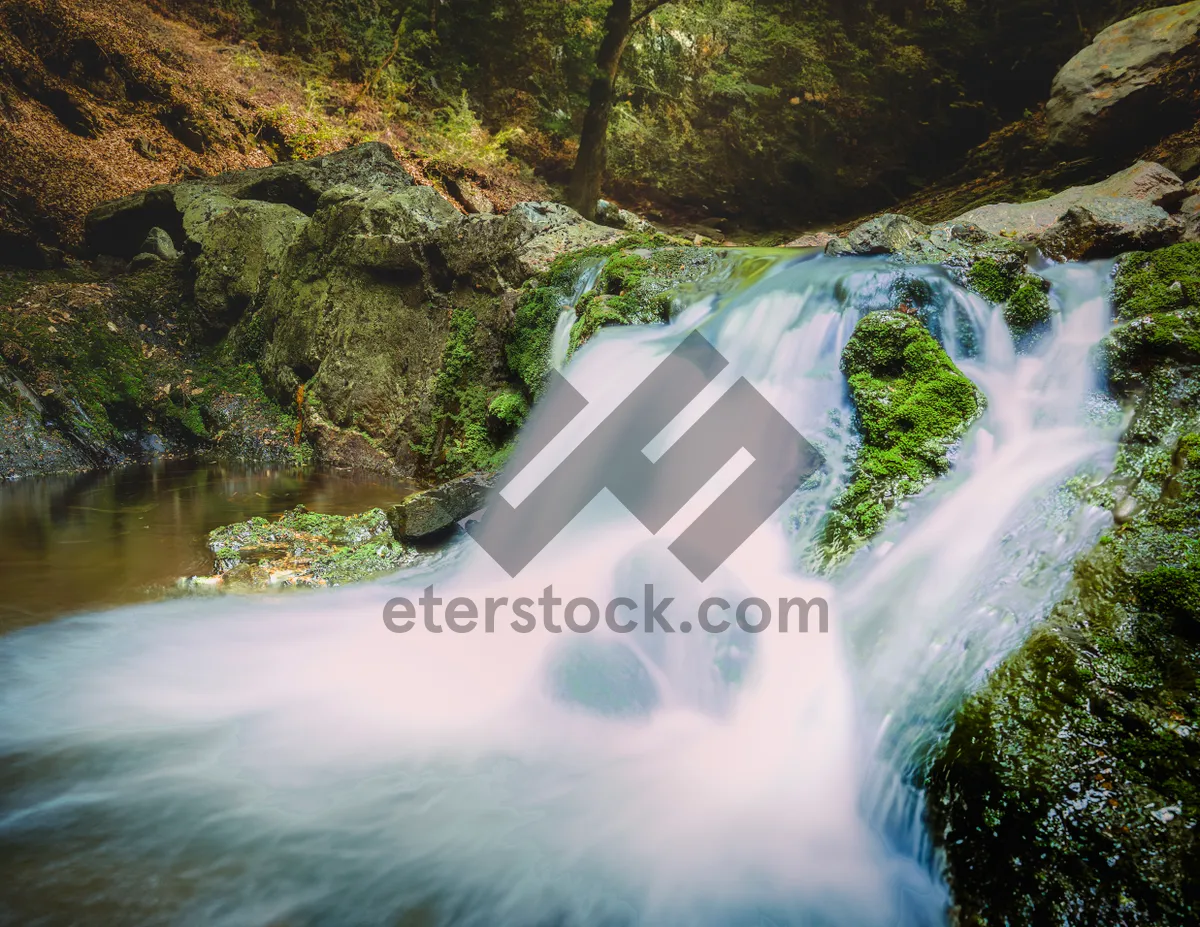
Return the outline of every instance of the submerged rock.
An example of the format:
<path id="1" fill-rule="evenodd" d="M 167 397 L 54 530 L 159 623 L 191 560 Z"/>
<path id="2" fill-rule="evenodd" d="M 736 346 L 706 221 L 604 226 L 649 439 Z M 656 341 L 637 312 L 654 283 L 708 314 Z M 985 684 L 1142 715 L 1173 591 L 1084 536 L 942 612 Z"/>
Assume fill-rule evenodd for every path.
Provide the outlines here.
<path id="1" fill-rule="evenodd" d="M 209 534 L 207 544 L 214 557 L 214 575 L 210 578 L 193 578 L 181 581 L 183 588 L 219 587 L 231 591 L 279 586 L 334 586 L 366 579 L 413 564 L 420 555 L 394 538 L 385 512 L 377 508 L 358 515 L 342 516 L 313 513 L 301 505 L 272 521 L 258 516 L 241 523 L 216 529 Z"/>
<path id="2" fill-rule="evenodd" d="M 916 493 L 949 468 L 951 451 L 986 405 L 982 393 L 958 370 L 941 346 L 915 317 L 895 310 L 870 313 L 860 320 L 842 356 L 841 367 L 847 378 L 861 442 L 854 456 L 847 488 L 836 498 L 821 534 L 821 557 L 827 566 L 843 558 L 880 531 L 890 511 L 905 497 Z"/>
<path id="3" fill-rule="evenodd" d="M 1103 29 L 1090 44 L 1072 58 L 1055 76 L 1046 108 L 1047 132 L 1051 146 L 1079 150 L 1098 145 L 1138 147 L 1162 136 L 1164 127 L 1189 115 L 1191 95 L 1200 66 L 1200 3 L 1192 2 L 1143 12 Z"/>

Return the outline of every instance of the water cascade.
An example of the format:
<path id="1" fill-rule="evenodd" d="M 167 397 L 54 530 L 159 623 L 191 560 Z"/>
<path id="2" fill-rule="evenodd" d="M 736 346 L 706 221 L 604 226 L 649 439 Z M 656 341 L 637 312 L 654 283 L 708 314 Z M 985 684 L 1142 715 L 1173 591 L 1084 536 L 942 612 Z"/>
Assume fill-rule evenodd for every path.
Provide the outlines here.
<path id="1" fill-rule="evenodd" d="M 512 580 L 466 535 L 421 567 L 372 584 L 301 595 L 177 599 L 63 620 L 0 638 L 0 849 L 13 907 L 0 920 L 46 911 L 116 923 L 574 925 L 944 924 L 948 899 L 925 833 L 914 773 L 963 694 L 1015 645 L 1065 587 L 1073 557 L 1095 541 L 1106 519 L 1071 492 L 1071 477 L 1103 475 L 1113 455 L 1121 421 L 1098 389 L 1089 351 L 1107 329 L 1103 265 L 1049 267 L 1055 315 L 1049 331 L 1018 349 L 999 311 L 932 268 L 905 269 L 933 295 L 923 312 L 962 370 L 985 391 L 989 408 L 963 441 L 953 471 L 896 512 L 878 541 L 828 578 L 804 569 L 820 517 L 840 488 L 855 435 L 838 358 L 860 315 L 890 303 L 901 269 L 877 259 L 832 259 L 776 252 L 752 283 L 725 287 L 681 311 L 671 325 L 604 329 L 569 360 L 563 372 L 590 404 L 544 451 L 545 467 L 560 459 L 689 332 L 700 330 L 730 365 L 655 443 L 662 450 L 738 377 L 745 376 L 823 453 L 828 464 L 703 585 L 668 553 L 668 544 L 747 464 L 737 457 L 654 537 L 607 494 L 599 495 L 525 571 Z M 674 632 L 517 633 L 503 616 L 492 633 L 389 633 L 380 619 L 385 601 L 400 596 L 538 597 L 549 584 L 561 598 L 641 599 L 648 583 L 671 598 Z M 713 594 L 729 600 L 825 597 L 830 631 L 679 633 L 680 619 Z M 514 505 L 538 478 L 534 465 L 503 491 Z M 566 306 L 554 344 L 561 365 L 572 311 Z"/>

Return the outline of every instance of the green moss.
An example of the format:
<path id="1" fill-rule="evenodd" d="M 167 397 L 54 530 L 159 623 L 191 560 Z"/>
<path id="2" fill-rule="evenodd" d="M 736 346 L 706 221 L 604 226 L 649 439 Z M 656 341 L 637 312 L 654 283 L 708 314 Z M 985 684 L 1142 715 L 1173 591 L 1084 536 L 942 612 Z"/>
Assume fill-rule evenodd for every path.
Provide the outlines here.
<path id="1" fill-rule="evenodd" d="M 545 285 L 528 287 L 521 293 L 515 313 L 513 337 L 505 349 L 509 366 L 515 376 L 533 396 L 539 393 L 549 369 L 554 329 L 566 295 L 559 287 Z"/>
<path id="2" fill-rule="evenodd" d="M 1194 834 L 1200 815 L 1200 640 L 1196 624 L 1200 601 L 1200 435 L 1188 433 L 1179 440 L 1148 507 L 1103 537 L 1093 550 L 1077 562 L 1069 593 L 1030 637 L 959 710 L 951 734 L 933 764 L 927 780 L 932 831 L 944 840 L 952 888 L 964 923 L 1192 924 L 1196 914 L 1195 872 L 1200 853 Z M 1124 468 L 1136 455 L 1118 458 L 1118 479 L 1148 480 L 1148 473 Z"/>
<path id="3" fill-rule="evenodd" d="M 1016 275 L 1008 271 L 991 258 L 982 258 L 973 264 L 967 272 L 967 280 L 970 286 L 991 302 L 1000 303 L 1010 298 L 1017 288 Z"/>
<path id="4" fill-rule="evenodd" d="M 1052 311 L 1047 293 L 1048 285 L 1044 280 L 1023 270 L 1003 266 L 992 258 L 984 257 L 973 264 L 965 274 L 969 285 L 992 303 L 1004 304 L 1003 312 L 1006 322 L 1013 333 L 1020 335 L 1048 321 Z"/>
<path id="5" fill-rule="evenodd" d="M 460 308 L 451 314 L 450 334 L 445 345 L 433 392 L 434 411 L 429 421 L 420 431 L 420 440 L 412 444 L 413 450 L 423 459 L 426 469 L 439 478 L 448 479 L 468 472 L 496 470 L 509 452 L 503 442 L 496 440 L 488 428 L 489 400 L 480 375 L 476 341 L 479 330 L 477 317 L 472 310 Z"/>
<path id="6" fill-rule="evenodd" d="M 1004 308 L 1004 317 L 1011 331 L 1019 334 L 1050 321 L 1051 309 L 1045 285 L 1040 282 L 1029 280 L 1021 284 L 1008 300 Z"/>
<path id="7" fill-rule="evenodd" d="M 1174 245 L 1151 252 L 1143 252 L 1126 256 L 1119 264 L 1114 278 L 1113 301 L 1118 317 L 1122 319 L 1132 319 L 1142 316 L 1173 312 L 1190 307 L 1200 306 L 1200 243 L 1190 242 Z"/>
<path id="8" fill-rule="evenodd" d="M 214 571 L 229 589 L 250 588 L 281 584 L 307 586 L 338 585 L 370 578 L 412 564 L 415 553 L 393 537 L 386 515 L 381 509 L 372 509 L 362 514 L 342 516 L 310 512 L 302 505 L 274 520 L 258 517 L 237 524 L 216 529 L 208 535 L 208 546 L 214 557 Z"/>
<path id="9" fill-rule="evenodd" d="M 840 559 L 877 532 L 898 500 L 917 491 L 949 467 L 949 451 L 984 408 L 984 399 L 971 381 L 961 374 L 939 344 L 914 317 L 895 311 L 871 313 L 860 320 L 843 354 L 841 366 L 846 375 L 861 441 L 853 462 L 849 486 L 835 499 L 822 536 L 822 554 L 827 563 Z"/>
<path id="10" fill-rule="evenodd" d="M 518 300 L 512 336 L 506 350 L 510 370 L 534 398 L 539 394 L 549 369 L 553 336 L 559 314 L 568 302 L 583 270 L 599 261 L 605 264 L 593 292 L 597 299 L 580 301 L 576 308 L 579 317 L 571 333 L 570 352 L 574 350 L 606 324 L 645 324 L 664 320 L 669 317 L 672 296 L 682 288 L 719 271 L 726 254 L 681 243 L 658 234 L 629 235 L 610 245 L 593 246 L 559 256 L 543 274 L 526 284 Z"/>

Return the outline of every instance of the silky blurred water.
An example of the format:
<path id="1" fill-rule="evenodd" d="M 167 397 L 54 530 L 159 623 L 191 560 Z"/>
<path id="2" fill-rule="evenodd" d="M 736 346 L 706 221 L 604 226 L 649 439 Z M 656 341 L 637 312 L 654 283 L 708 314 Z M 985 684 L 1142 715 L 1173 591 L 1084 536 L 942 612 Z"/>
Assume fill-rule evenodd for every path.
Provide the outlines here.
<path id="1" fill-rule="evenodd" d="M 175 600 L 66 619 L 0 638 L 0 919 L 24 923 L 615 925 L 945 924 L 948 899 L 924 828 L 914 774 L 963 694 L 1015 645 L 1062 591 L 1074 556 L 1094 542 L 1106 520 L 1063 485 L 1074 475 L 1102 475 L 1110 465 L 1121 422 L 1099 391 L 1089 351 L 1106 330 L 1105 266 L 1050 267 L 1056 317 L 1042 336 L 1016 347 L 999 311 L 930 268 L 902 270 L 879 259 L 827 259 L 781 251 L 763 258 L 751 284 L 732 277 L 665 326 L 601 330 L 563 369 L 590 404 L 521 479 L 551 468 L 691 331 L 700 330 L 731 363 L 653 445 L 664 447 L 743 375 L 824 453 L 828 465 L 703 584 L 673 559 L 667 545 L 746 465 L 734 460 L 655 537 L 604 492 L 515 580 L 463 535 L 437 559 L 378 583 L 300 596 Z M 903 302 L 914 306 L 988 398 L 988 410 L 961 444 L 952 473 L 900 508 L 881 538 L 830 579 L 803 568 L 820 517 L 839 488 L 855 438 L 838 357 L 860 314 Z M 518 633 L 501 620 L 493 633 L 389 633 L 380 618 L 385 601 L 433 586 L 441 597 L 538 597 L 549 584 L 561 598 L 640 598 L 651 582 L 678 624 L 706 597 L 824 597 L 830 604 L 830 632 L 696 633 Z"/>

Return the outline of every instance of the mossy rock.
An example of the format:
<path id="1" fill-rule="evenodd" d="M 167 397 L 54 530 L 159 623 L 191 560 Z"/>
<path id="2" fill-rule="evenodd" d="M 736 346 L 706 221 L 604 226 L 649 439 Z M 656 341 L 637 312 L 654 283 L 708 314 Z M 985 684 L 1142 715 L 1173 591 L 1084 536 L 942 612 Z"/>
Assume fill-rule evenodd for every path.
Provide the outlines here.
<path id="1" fill-rule="evenodd" d="M 571 297 L 582 272 L 600 262 L 604 263 L 592 291 L 584 295 L 576 306 L 577 319 L 570 332 L 569 354 L 574 352 L 602 328 L 609 325 L 651 324 L 669 321 L 675 302 L 696 288 L 701 281 L 716 279 L 740 259 L 734 253 L 684 244 L 658 234 L 628 235 L 615 244 L 591 247 L 560 257 L 540 276 L 525 286 L 516 308 L 513 336 L 506 351 L 510 368 L 532 397 L 538 395 L 549 371 L 553 335 L 559 315 Z"/>
<path id="2" fill-rule="evenodd" d="M 1150 252 L 1139 252 L 1124 256 L 1116 267 L 1112 298 L 1117 322 L 1101 346 L 1110 382 L 1117 392 L 1126 393 L 1143 387 L 1154 371 L 1162 367 L 1188 367 L 1200 363 L 1200 243 L 1182 243 Z"/>
<path id="3" fill-rule="evenodd" d="M 294 446 L 294 421 L 266 396 L 256 371 L 227 340 L 212 344 L 196 336 L 197 318 L 191 299 L 188 273 L 181 261 L 157 261 L 138 272 L 109 277 L 94 273 L 33 273 L 0 315 L 0 349 L 12 387 L 28 396 L 21 423 L 34 413 L 42 426 L 30 432 L 24 425 L 0 435 L 0 456 L 8 457 L 13 475 L 47 472 L 73 464 L 78 468 L 119 465 L 167 454 L 227 456 L 273 463 L 299 462 L 306 448 Z M 76 450 L 70 454 L 30 455 L 23 450 L 31 439 L 47 448 L 69 445 Z"/>
<path id="4" fill-rule="evenodd" d="M 927 778 L 931 829 L 947 853 L 947 873 L 963 924 L 1186 925 L 1200 920 L 1200 692 L 1200 625 L 1200 434 L 1188 433 L 1178 441 L 1157 481 L 1121 465 L 1142 455 L 1118 457 L 1117 482 L 1149 502 L 1078 561 L 1066 596 L 1030 637 L 959 710 L 949 737 L 939 750 Z M 1194 427 L 1198 417 L 1194 405 L 1183 417 Z"/>
<path id="5" fill-rule="evenodd" d="M 336 586 L 374 577 L 413 564 L 419 554 L 395 539 L 384 510 L 376 508 L 360 514 L 346 516 L 318 514 L 299 506 L 274 520 L 258 517 L 210 532 L 207 543 L 214 556 L 214 575 L 225 590 L 237 591 L 275 586 Z M 195 578 L 181 581 L 182 587 L 210 587 L 211 581 Z"/>
<path id="6" fill-rule="evenodd" d="M 971 265 L 966 274 L 966 283 L 992 303 L 1003 304 L 1003 313 L 1007 324 L 1014 335 L 1020 336 L 1048 322 L 1052 313 L 1048 295 L 1049 283 L 1042 278 L 1021 268 L 1015 269 L 1010 265 L 1006 266 L 991 257 L 983 257 Z"/>
<path id="7" fill-rule="evenodd" d="M 948 470 L 951 450 L 986 406 L 982 393 L 960 372 L 936 340 L 915 317 L 898 311 L 870 312 L 860 320 L 842 356 L 841 369 L 846 376 L 861 442 L 854 456 L 848 486 L 835 500 L 821 534 L 820 555 L 826 566 L 840 560 L 878 532 L 897 503 Z"/>

